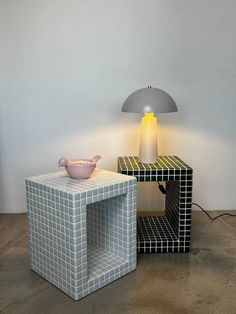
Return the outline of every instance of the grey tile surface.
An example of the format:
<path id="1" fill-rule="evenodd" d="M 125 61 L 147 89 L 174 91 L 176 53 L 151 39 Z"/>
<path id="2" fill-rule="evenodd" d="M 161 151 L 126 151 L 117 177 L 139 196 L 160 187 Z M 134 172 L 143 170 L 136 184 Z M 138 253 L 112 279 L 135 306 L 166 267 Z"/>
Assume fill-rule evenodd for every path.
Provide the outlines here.
<path id="1" fill-rule="evenodd" d="M 86 180 L 77 180 L 71 179 L 62 171 L 26 179 L 27 206 L 29 222 L 30 256 L 31 268 L 73 298 L 77 300 L 128 273 L 136 269 L 136 178 L 123 175 L 99 169 L 96 169 L 92 177 Z"/>

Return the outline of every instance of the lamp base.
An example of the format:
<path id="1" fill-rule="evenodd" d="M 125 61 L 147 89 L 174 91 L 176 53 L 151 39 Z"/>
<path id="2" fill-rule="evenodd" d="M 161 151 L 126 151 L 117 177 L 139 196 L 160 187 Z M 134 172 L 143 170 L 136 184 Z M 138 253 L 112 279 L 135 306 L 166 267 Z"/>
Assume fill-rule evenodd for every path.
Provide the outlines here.
<path id="1" fill-rule="evenodd" d="M 141 132 L 140 141 L 139 152 L 139 156 L 138 158 L 141 163 L 157 163 L 157 132 L 156 117 L 154 117 L 153 113 L 147 113 L 142 117 L 141 126 Z"/>
<path id="2" fill-rule="evenodd" d="M 157 155 L 156 154 L 155 158 L 151 159 L 143 159 L 139 157 L 138 158 L 138 159 L 140 163 L 149 164 L 154 163 L 158 163 L 158 161 L 159 159 Z"/>

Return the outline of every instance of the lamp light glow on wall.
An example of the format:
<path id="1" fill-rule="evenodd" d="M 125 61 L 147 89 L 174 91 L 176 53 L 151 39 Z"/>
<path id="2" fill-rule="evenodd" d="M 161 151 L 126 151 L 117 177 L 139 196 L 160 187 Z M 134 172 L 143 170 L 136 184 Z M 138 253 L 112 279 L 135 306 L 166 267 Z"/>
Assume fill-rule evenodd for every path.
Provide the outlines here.
<path id="1" fill-rule="evenodd" d="M 161 89 L 149 87 L 137 90 L 130 95 L 125 101 L 123 105 L 121 110 L 122 112 L 143 113 L 144 115 L 141 122 L 141 132 L 139 150 L 139 161 L 143 163 L 156 163 L 158 158 L 157 141 L 157 120 L 154 114 L 174 112 L 178 111 L 177 106 L 175 102 L 171 96 Z"/>

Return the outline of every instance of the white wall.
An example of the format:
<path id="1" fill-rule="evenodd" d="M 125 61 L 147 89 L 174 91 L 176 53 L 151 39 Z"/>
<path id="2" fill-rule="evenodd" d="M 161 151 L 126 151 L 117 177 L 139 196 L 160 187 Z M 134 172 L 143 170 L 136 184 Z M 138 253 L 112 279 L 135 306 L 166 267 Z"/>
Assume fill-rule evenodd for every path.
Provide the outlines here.
<path id="1" fill-rule="evenodd" d="M 0 212 L 25 212 L 24 177 L 56 170 L 58 159 L 63 156 L 74 157 L 89 157 L 96 154 L 104 156 L 98 166 L 115 171 L 117 156 L 138 153 L 139 116 L 121 113 L 120 109 L 123 101 L 134 90 L 149 85 L 164 89 L 172 95 L 178 104 L 179 113 L 159 116 L 159 150 L 161 154 L 174 154 L 182 158 L 194 168 L 194 200 L 210 209 L 236 209 L 235 189 L 236 185 L 236 128 L 235 124 L 236 110 L 236 44 L 235 37 L 236 21 L 234 15 L 236 8 L 236 0 L 115 0 L 42 0 L 0 0 Z M 156 202 L 158 198 L 155 185 L 140 187 L 138 192 L 147 191 L 139 195 L 139 209 L 153 210 L 160 207 Z"/>

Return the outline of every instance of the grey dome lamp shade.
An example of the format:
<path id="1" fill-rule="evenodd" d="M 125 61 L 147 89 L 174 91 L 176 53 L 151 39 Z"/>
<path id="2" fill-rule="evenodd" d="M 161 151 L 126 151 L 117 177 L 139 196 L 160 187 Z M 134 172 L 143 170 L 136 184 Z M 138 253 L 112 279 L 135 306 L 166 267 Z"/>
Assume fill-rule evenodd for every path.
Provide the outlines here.
<path id="1" fill-rule="evenodd" d="M 139 161 L 143 163 L 155 163 L 158 161 L 157 142 L 157 120 L 153 113 L 163 113 L 174 112 L 178 111 L 176 103 L 173 99 L 169 94 L 162 90 L 157 88 L 153 88 L 149 86 L 149 87 L 140 89 L 132 93 L 125 101 L 122 107 L 121 111 L 126 112 L 139 113 L 143 113 L 144 115 L 141 122 L 141 132 L 139 150 Z"/>
<path id="2" fill-rule="evenodd" d="M 142 88 L 132 93 L 125 101 L 123 105 L 121 110 L 122 112 L 143 113 L 149 112 L 158 113 L 163 113 L 174 112 L 178 111 L 176 104 L 172 97 L 164 91 L 160 89 L 151 87 Z"/>

